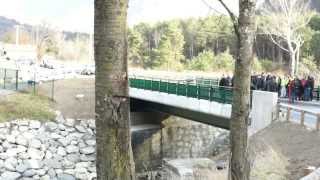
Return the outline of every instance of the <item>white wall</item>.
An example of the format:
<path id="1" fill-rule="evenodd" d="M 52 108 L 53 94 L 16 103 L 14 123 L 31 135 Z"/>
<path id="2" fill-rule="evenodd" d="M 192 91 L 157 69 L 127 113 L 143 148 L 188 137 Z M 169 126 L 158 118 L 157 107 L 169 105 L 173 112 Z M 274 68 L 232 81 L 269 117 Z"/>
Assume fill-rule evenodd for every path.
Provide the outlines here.
<path id="1" fill-rule="evenodd" d="M 253 91 L 252 103 L 251 118 L 251 125 L 249 128 L 249 134 L 251 135 L 265 128 L 271 124 L 276 115 L 278 97 L 277 93 L 262 91 Z"/>

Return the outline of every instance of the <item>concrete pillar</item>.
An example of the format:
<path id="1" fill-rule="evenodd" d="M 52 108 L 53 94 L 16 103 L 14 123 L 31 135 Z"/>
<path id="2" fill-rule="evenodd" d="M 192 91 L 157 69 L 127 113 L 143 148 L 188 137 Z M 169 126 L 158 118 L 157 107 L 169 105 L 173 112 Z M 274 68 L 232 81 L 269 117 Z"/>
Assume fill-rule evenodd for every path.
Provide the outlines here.
<path id="1" fill-rule="evenodd" d="M 249 128 L 249 134 L 251 135 L 265 128 L 270 125 L 273 120 L 277 117 L 277 109 L 278 95 L 277 93 L 262 91 L 253 91 L 252 98 L 252 103 L 251 120 L 251 124 Z"/>

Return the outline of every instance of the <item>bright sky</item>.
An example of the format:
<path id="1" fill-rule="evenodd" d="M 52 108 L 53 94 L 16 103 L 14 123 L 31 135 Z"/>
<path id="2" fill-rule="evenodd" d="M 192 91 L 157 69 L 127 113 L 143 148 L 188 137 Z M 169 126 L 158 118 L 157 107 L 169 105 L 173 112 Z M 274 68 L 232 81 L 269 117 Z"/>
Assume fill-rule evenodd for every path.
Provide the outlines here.
<path id="1" fill-rule="evenodd" d="M 94 0 L 3 0 L 2 4 L 0 7 L 0 16 L 4 16 L 15 19 L 23 23 L 35 24 L 39 24 L 44 21 L 49 23 L 53 26 L 62 29 L 72 31 L 93 32 Z M 152 22 L 176 18 L 199 17 L 208 15 L 214 13 L 200 0 L 129 0 L 128 20 L 129 26 L 143 21 L 146 22 Z M 206 0 L 219 11 L 224 12 L 222 7 L 217 2 L 217 0 Z M 228 5 L 235 11 L 237 11 L 237 0 L 225 0 Z"/>

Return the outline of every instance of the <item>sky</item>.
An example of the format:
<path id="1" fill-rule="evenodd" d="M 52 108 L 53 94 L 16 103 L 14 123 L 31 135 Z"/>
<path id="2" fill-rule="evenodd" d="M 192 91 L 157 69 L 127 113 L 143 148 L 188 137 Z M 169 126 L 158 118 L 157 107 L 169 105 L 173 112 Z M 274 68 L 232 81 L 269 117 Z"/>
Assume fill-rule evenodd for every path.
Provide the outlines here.
<path id="1" fill-rule="evenodd" d="M 93 32 L 94 0 L 1 0 L 4 1 L 0 7 L 0 16 L 4 16 L 10 18 L 15 19 L 22 23 L 26 23 L 34 25 L 45 22 L 56 28 L 63 30 L 83 32 L 89 33 Z M 207 5 L 204 4 L 202 0 L 129 0 L 128 19 L 128 24 L 131 26 L 140 22 L 153 22 L 167 20 L 177 18 L 200 17 L 206 16 L 218 11 L 222 13 L 226 13 L 216 0 L 206 0 L 215 10 L 210 9 Z M 237 12 L 237 0 L 225 0 L 228 5 L 235 12 Z"/>

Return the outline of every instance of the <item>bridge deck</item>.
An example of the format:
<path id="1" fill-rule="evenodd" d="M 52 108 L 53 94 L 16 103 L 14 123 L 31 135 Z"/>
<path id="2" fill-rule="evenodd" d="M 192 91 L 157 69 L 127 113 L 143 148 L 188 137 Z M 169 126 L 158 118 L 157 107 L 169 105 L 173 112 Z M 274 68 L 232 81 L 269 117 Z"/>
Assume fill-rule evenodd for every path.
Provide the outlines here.
<path id="1" fill-rule="evenodd" d="M 217 86 L 217 83 L 213 83 L 210 81 L 188 80 L 182 80 L 160 79 L 148 79 L 132 77 L 129 81 L 130 83 L 130 87 L 139 89 L 155 91 L 171 94 L 199 99 L 204 100 L 213 101 L 226 104 L 232 104 L 233 91 L 231 87 L 221 87 Z"/>

